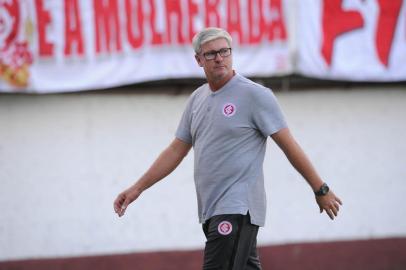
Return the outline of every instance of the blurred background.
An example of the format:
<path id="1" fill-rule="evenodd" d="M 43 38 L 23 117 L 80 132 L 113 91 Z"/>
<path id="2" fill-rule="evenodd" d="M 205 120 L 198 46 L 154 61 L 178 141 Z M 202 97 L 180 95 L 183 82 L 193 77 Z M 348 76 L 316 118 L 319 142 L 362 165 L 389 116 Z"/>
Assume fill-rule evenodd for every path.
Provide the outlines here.
<path id="1" fill-rule="evenodd" d="M 118 219 L 113 210 L 113 202 L 117 194 L 137 180 L 172 139 L 189 95 L 205 81 L 203 72 L 196 64 L 190 42 L 194 34 L 205 26 L 225 27 L 233 36 L 233 58 L 236 71 L 272 89 L 279 101 L 290 128 L 320 174 L 344 203 L 338 218 L 332 221 L 324 214 L 320 215 L 311 190 L 303 179 L 292 167 L 277 146 L 269 139 L 264 167 L 268 205 L 266 225 L 259 231 L 258 242 L 263 269 L 369 269 L 406 269 L 406 214 L 402 198 L 406 192 L 406 120 L 406 1 L 315 0 L 187 1 L 99 0 L 90 1 L 2 0 L 0 7 L 0 269 L 200 269 L 205 238 L 197 217 L 197 207 L 193 176 L 193 155 L 192 151 L 172 174 L 142 194 L 138 201 L 129 207 L 125 216 Z"/>

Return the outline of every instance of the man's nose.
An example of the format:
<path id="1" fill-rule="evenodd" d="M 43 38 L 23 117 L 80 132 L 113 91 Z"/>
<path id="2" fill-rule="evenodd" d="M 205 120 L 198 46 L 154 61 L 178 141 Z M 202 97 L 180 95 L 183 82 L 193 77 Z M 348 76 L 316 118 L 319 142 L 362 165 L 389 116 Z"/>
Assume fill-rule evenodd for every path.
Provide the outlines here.
<path id="1" fill-rule="evenodd" d="M 219 61 L 223 60 L 223 58 L 220 54 L 220 52 L 217 52 L 215 56 L 215 61 Z"/>

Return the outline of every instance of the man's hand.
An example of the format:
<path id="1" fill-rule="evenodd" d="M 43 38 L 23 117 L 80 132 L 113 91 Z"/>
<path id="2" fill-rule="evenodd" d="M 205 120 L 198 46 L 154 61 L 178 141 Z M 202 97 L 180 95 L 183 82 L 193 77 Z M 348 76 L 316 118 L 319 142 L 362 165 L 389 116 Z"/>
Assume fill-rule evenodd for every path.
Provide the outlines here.
<path id="1" fill-rule="evenodd" d="M 128 205 L 138 198 L 140 196 L 141 192 L 137 189 L 133 187 L 130 187 L 130 188 L 119 194 L 114 202 L 114 209 L 116 213 L 117 213 L 119 217 L 123 216 Z"/>
<path id="2" fill-rule="evenodd" d="M 119 217 L 123 216 L 128 205 L 138 198 L 141 193 L 168 175 L 176 168 L 191 149 L 192 145 L 181 140 L 176 137 L 172 142 L 160 155 L 144 175 L 132 186 L 123 192 L 119 194 L 114 202 L 114 209 Z"/>
<path id="3" fill-rule="evenodd" d="M 341 204 L 342 206 L 342 201 L 330 190 L 326 195 L 322 196 L 316 196 L 316 201 L 319 206 L 321 214 L 323 211 L 324 210 L 330 218 L 330 219 L 334 220 L 334 217 L 337 217 L 339 210 Z"/>

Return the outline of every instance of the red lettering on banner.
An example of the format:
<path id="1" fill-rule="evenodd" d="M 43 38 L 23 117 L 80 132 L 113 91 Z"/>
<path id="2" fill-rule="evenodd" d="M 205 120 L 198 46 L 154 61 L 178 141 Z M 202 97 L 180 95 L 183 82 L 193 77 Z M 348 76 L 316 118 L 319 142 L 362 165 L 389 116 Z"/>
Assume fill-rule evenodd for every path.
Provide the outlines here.
<path id="1" fill-rule="evenodd" d="M 389 1 L 385 0 L 378 0 L 378 2 L 380 9 L 377 29 L 376 30 L 376 44 L 379 58 L 382 64 L 388 66 L 390 52 L 397 23 L 398 18 L 402 4 L 402 0 L 393 0 Z"/>
<path id="2" fill-rule="evenodd" d="M 95 27 L 96 35 L 96 52 L 101 53 L 107 49 L 107 52 L 112 52 L 111 43 L 115 44 L 115 50 L 120 52 L 122 48 L 121 41 L 121 37 L 119 20 L 118 7 L 117 0 L 93 0 L 94 12 Z M 101 37 L 104 36 L 104 39 Z"/>
<path id="3" fill-rule="evenodd" d="M 3 25 L 7 25 L 4 16 L 4 14 L 1 14 L 0 19 L 0 35 L 4 38 L 4 42 L 2 45 L 0 41 L 0 50 L 2 49 L 6 49 L 17 39 L 20 22 L 21 18 L 18 0 L 15 0 L 11 1 L 6 1 L 0 2 L 0 8 L 10 15 L 12 19 L 10 21 L 12 26 L 8 29 Z"/>
<path id="4" fill-rule="evenodd" d="M 336 38 L 344 33 L 351 31 L 355 29 L 363 27 L 364 21 L 361 15 L 358 11 L 344 11 L 342 8 L 342 0 L 323 0 L 322 19 L 322 32 L 323 36 L 322 47 L 322 55 L 329 66 L 331 65 L 333 48 Z"/>
<path id="5" fill-rule="evenodd" d="M 39 52 L 40 56 L 51 56 L 53 53 L 53 43 L 47 41 L 47 35 L 46 30 L 47 26 L 51 23 L 51 17 L 49 11 L 45 10 L 44 9 L 42 0 L 36 0 L 35 3 L 36 12 L 38 29 L 38 30 Z"/>
<path id="6" fill-rule="evenodd" d="M 155 5 L 154 0 L 151 0 L 149 1 L 150 5 L 150 13 L 149 20 L 150 18 L 150 23 L 152 38 L 152 44 L 156 45 L 158 44 L 162 44 L 163 42 L 162 34 L 157 32 L 156 28 L 156 24 L 155 22 L 156 16 Z"/>
<path id="7" fill-rule="evenodd" d="M 265 31 L 265 21 L 262 13 L 263 7 L 263 1 L 261 0 L 249 0 L 248 3 L 248 42 L 251 44 L 257 44 L 261 42 L 263 35 Z"/>
<path id="8" fill-rule="evenodd" d="M 184 44 L 191 42 L 193 37 L 196 33 L 196 18 L 203 19 L 202 24 L 198 27 L 223 27 L 235 38 L 235 44 L 242 43 L 257 44 L 266 39 L 272 41 L 277 38 L 286 40 L 286 30 L 282 8 L 282 0 L 248 0 L 242 9 L 241 0 L 167 0 L 163 1 L 153 0 L 93 0 L 94 44 L 95 54 L 121 52 L 125 47 L 123 42 L 127 42 L 129 48 L 136 50 L 145 45 Z M 82 57 L 85 53 L 85 43 L 87 38 L 83 32 L 83 19 L 80 8 L 84 4 L 79 0 L 63 0 L 64 39 L 63 52 L 65 56 L 78 55 Z M 52 22 L 52 16 L 51 11 L 46 9 L 44 0 L 34 0 L 37 18 L 39 56 L 50 56 L 55 54 L 53 40 L 49 41 L 50 36 L 49 29 Z M 270 13 L 273 18 L 267 18 Z M 164 24 L 158 26 L 158 22 Z"/>
<path id="9" fill-rule="evenodd" d="M 198 14 L 198 5 L 192 0 L 188 0 L 188 4 L 189 24 L 189 42 L 191 42 L 196 32 L 194 28 L 194 21 L 193 21 L 196 14 Z"/>
<path id="10" fill-rule="evenodd" d="M 142 4 L 143 0 L 125 0 L 126 21 L 126 29 L 128 40 L 132 48 L 136 49 L 142 46 L 144 39 L 144 29 L 143 24 L 144 26 L 143 6 Z M 137 25 L 137 30 L 138 34 L 136 36 L 134 29 L 134 25 L 135 21 Z M 134 6 L 136 1 L 136 10 Z M 136 16 L 136 20 L 132 19 Z"/>
<path id="11" fill-rule="evenodd" d="M 284 20 L 282 4 L 281 0 L 269 0 L 270 9 L 271 15 L 271 20 L 268 26 L 267 25 L 267 30 L 269 41 L 272 41 L 276 39 L 282 40 L 286 40 L 287 36 L 285 24 Z"/>
<path id="12" fill-rule="evenodd" d="M 230 0 L 228 1 L 227 10 L 227 29 L 231 36 L 234 32 L 237 35 L 240 43 L 243 43 L 243 35 L 241 25 L 241 18 L 240 11 L 241 11 L 240 7 L 239 0 Z"/>
<path id="13" fill-rule="evenodd" d="M 95 47 L 96 53 L 107 52 L 111 53 L 123 51 L 123 42 L 128 42 L 128 47 L 135 50 L 145 46 L 168 44 L 185 44 L 191 41 L 196 32 L 195 27 L 224 27 L 235 37 L 235 43 L 258 44 L 265 40 L 272 42 L 276 40 L 287 41 L 287 36 L 283 0 L 250 0 L 246 1 L 236 0 L 148 0 L 93 0 L 94 17 Z M 85 43 L 87 37 L 83 36 L 82 15 L 79 8 L 83 5 L 89 7 L 80 0 L 63 0 L 64 8 L 61 12 L 64 17 L 64 29 L 51 29 L 53 17 L 46 4 L 52 0 L 32 0 L 35 5 L 36 27 L 38 38 L 38 54 L 42 57 L 48 57 L 54 55 L 54 38 L 58 38 L 57 31 L 63 30 L 65 37 L 63 50 L 64 56 L 78 55 L 82 57 L 85 53 Z M 322 57 L 328 66 L 332 65 L 335 41 L 342 35 L 364 27 L 364 19 L 360 11 L 343 9 L 343 0 L 322 0 L 321 5 L 322 13 L 321 17 L 322 41 L 320 52 Z M 376 21 L 374 37 L 377 59 L 383 66 L 388 67 L 395 34 L 401 10 L 404 6 L 405 0 L 375 0 L 374 2 L 379 7 Z M 21 17 L 18 0 L 0 0 L 0 7 L 4 9 L 6 15 L 12 17 L 10 29 L 3 33 L 3 42 L 0 49 L 5 48 L 17 40 L 19 30 L 23 28 L 21 24 Z M 366 14 L 369 19 L 375 19 L 375 15 Z M 243 9 L 240 3 L 245 3 Z M 158 26 L 158 21 L 163 24 Z"/>
<path id="14" fill-rule="evenodd" d="M 205 26 L 208 27 L 220 27 L 220 16 L 218 10 L 219 0 L 205 0 Z"/>
<path id="15" fill-rule="evenodd" d="M 168 43 L 172 43 L 172 21 L 173 15 L 172 17 L 173 14 L 176 19 L 177 23 L 177 39 L 180 44 L 184 44 L 185 43 L 185 39 L 183 36 L 182 30 L 183 22 L 181 9 L 181 5 L 179 0 L 166 0 L 166 21 L 167 37 L 167 41 Z"/>
<path id="16" fill-rule="evenodd" d="M 77 0 L 65 0 L 64 5 L 65 3 L 65 44 L 64 55 L 72 55 L 72 47 L 76 42 L 77 46 L 77 53 L 82 56 L 84 51 L 83 46 L 83 40 L 81 27 L 81 23 L 79 9 Z"/>

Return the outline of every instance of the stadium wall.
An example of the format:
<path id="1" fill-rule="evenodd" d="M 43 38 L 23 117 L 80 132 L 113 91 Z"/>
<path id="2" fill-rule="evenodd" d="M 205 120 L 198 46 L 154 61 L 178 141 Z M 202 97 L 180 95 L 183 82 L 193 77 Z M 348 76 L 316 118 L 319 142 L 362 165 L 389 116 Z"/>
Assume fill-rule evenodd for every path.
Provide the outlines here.
<path id="1" fill-rule="evenodd" d="M 123 218 L 119 218 L 113 213 L 112 203 L 117 193 L 134 182 L 172 139 L 190 91 L 171 89 L 152 91 L 121 89 L 121 91 L 49 95 L 26 95 L 6 94 L 0 95 L 0 210 L 0 269 L 70 269 L 93 268 L 103 262 L 118 269 L 139 265 L 136 269 L 175 269 L 176 263 L 191 262 L 190 269 L 198 269 L 205 240 L 197 220 L 196 201 L 193 179 L 193 154 L 189 155 L 175 172 L 143 194 L 139 200 L 130 207 Z M 276 145 L 270 139 L 264 167 L 268 200 L 268 213 L 265 227 L 260 230 L 258 239 L 264 265 L 269 269 L 297 269 L 292 265 L 311 268 L 312 262 L 324 269 L 405 269 L 406 216 L 403 212 L 403 195 L 406 191 L 405 179 L 406 125 L 403 119 L 406 114 L 406 94 L 404 86 L 392 86 L 385 88 L 331 89 L 327 91 L 308 91 L 276 92 L 291 129 L 321 174 L 345 203 L 336 221 L 330 221 L 326 215 L 320 215 L 311 191 L 305 182 L 291 166 Z M 335 257 L 337 267 L 350 264 L 354 267 L 324 268 Z M 368 263 L 368 268 L 359 267 Z"/>

